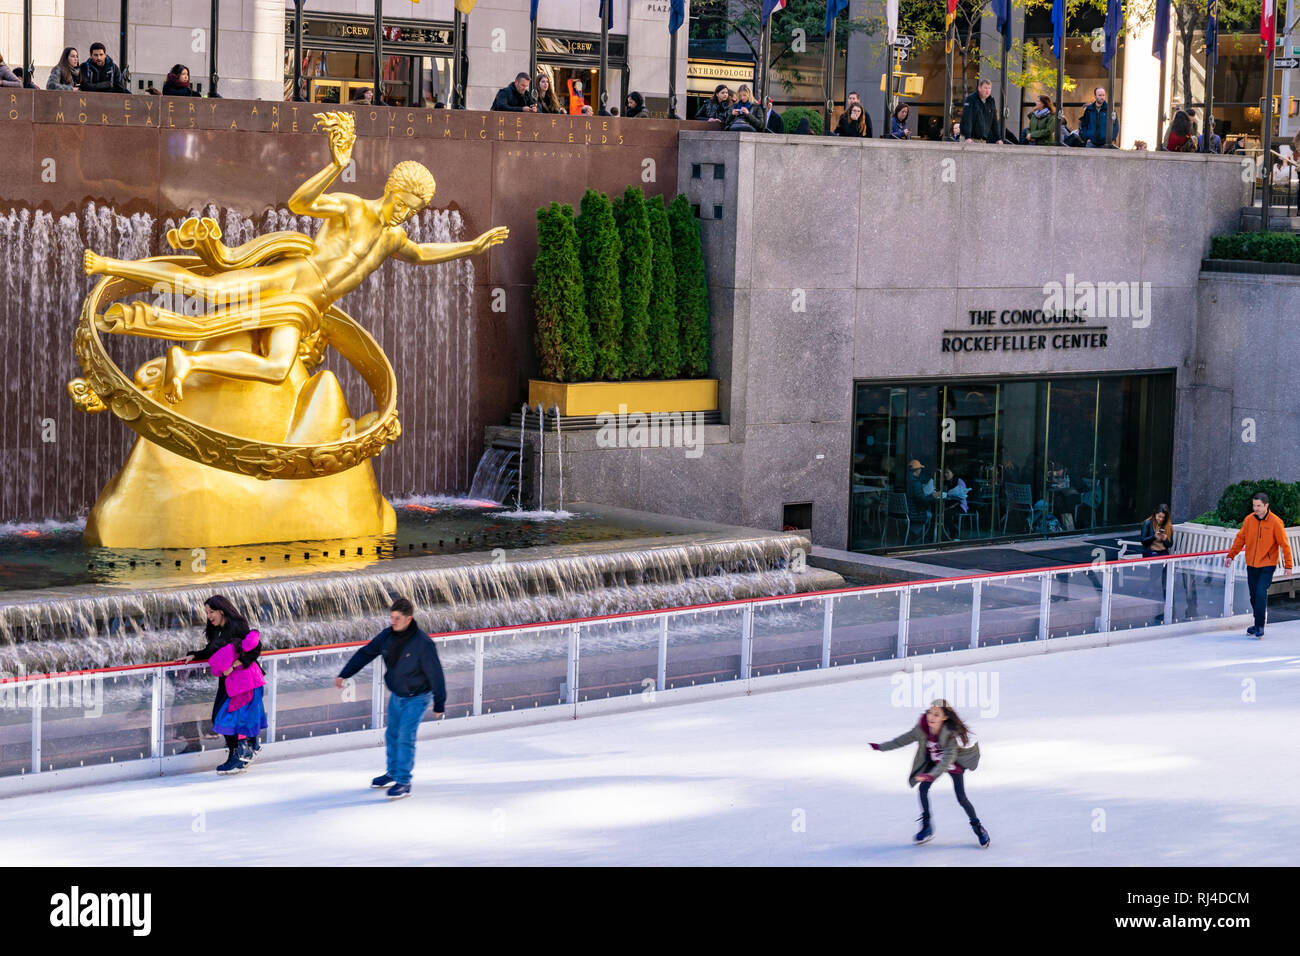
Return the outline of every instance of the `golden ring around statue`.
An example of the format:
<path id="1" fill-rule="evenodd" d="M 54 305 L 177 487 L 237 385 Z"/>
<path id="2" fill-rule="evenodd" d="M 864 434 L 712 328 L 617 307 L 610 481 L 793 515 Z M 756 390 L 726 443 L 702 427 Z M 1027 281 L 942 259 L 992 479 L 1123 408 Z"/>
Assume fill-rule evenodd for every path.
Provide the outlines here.
<path id="1" fill-rule="evenodd" d="M 317 478 L 345 471 L 375 456 L 399 437 L 401 431 L 396 406 L 396 380 L 393 368 L 375 339 L 349 316 L 332 305 L 320 318 L 320 339 L 304 361 L 308 368 L 320 363 L 324 340 L 358 371 L 373 394 L 378 410 L 359 419 L 355 434 L 322 444 L 276 443 L 252 440 L 223 432 L 184 417 L 140 389 L 110 358 L 99 335 L 96 318 L 98 304 L 145 290 L 144 286 L 130 280 L 110 276 L 100 279 L 84 301 L 74 337 L 74 348 L 85 377 L 68 382 L 67 391 L 80 410 L 91 413 L 109 410 L 142 437 L 174 453 L 205 465 L 266 480 Z M 179 263 L 201 274 L 207 271 L 193 256 L 162 256 L 154 260 Z"/>

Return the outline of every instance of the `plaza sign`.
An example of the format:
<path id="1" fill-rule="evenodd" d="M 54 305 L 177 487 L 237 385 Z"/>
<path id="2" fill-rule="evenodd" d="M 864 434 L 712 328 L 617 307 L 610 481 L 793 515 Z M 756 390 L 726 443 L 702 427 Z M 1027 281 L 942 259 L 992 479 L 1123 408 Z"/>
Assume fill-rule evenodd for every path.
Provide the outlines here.
<path id="1" fill-rule="evenodd" d="M 980 352 L 1005 352 L 1093 349 L 1108 348 L 1108 327 L 1104 325 L 1088 325 L 1089 317 L 1081 310 L 973 310 L 968 312 L 969 324 L 968 328 L 943 330 L 941 340 L 941 353 Z"/>

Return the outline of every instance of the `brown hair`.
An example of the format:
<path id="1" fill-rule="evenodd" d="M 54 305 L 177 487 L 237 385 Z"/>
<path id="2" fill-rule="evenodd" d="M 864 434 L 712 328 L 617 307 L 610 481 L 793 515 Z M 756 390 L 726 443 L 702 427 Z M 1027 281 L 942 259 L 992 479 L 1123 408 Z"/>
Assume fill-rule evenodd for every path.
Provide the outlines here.
<path id="1" fill-rule="evenodd" d="M 536 77 L 534 87 L 538 98 L 538 102 L 544 105 L 552 112 L 560 112 L 560 107 L 554 84 L 546 73 L 539 72 Z M 547 79 L 547 88 L 545 93 L 542 92 L 541 83 L 543 79 Z"/>
<path id="2" fill-rule="evenodd" d="M 970 734 L 969 729 L 946 700 L 937 699 L 931 702 L 931 707 L 938 707 L 943 711 L 945 718 L 945 723 L 958 741 L 959 745 L 963 747 L 967 746 Z"/>
<path id="3" fill-rule="evenodd" d="M 1167 504 L 1161 503 L 1156 506 L 1151 514 L 1149 519 L 1152 523 L 1154 529 L 1170 534 L 1172 530 L 1171 511 Z M 1165 520 L 1162 524 L 1156 520 L 1156 515 L 1161 513 L 1165 514 Z"/>
<path id="4" fill-rule="evenodd" d="M 1057 109 L 1050 95 L 1046 94 L 1039 94 L 1037 98 L 1039 102 L 1047 106 L 1047 107 L 1052 114 L 1057 114 Z"/>
<path id="5" fill-rule="evenodd" d="M 860 102 L 850 105 L 845 115 L 849 124 L 855 126 L 859 136 L 866 136 L 866 114 L 865 109 Z M 855 108 L 859 109 L 861 115 L 855 124 L 851 116 L 851 111 Z"/>

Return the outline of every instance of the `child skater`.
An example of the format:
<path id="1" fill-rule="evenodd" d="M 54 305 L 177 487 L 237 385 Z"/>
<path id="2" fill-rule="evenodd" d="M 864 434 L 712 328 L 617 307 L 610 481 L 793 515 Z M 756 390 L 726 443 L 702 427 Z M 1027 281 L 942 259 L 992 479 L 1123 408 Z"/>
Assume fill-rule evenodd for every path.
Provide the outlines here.
<path id="1" fill-rule="evenodd" d="M 979 747 L 974 735 L 945 700 L 939 699 L 934 701 L 914 728 L 885 743 L 871 743 L 872 750 L 885 751 L 899 748 L 913 741 L 917 746 L 909 778 L 909 787 L 920 783 L 919 794 L 922 812 L 920 831 L 913 837 L 916 845 L 928 843 L 933 837 L 928 796 L 933 781 L 947 771 L 952 779 L 957 800 L 966 813 L 980 846 L 986 849 L 991 843 L 989 835 L 978 819 L 974 808 L 965 795 L 964 774 L 975 769 L 979 761 Z"/>

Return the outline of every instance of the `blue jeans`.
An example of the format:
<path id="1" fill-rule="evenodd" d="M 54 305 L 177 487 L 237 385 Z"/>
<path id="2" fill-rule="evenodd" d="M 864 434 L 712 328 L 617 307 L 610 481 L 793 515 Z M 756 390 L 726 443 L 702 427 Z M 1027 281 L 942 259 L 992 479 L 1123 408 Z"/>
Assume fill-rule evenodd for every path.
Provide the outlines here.
<path id="1" fill-rule="evenodd" d="M 1250 602 L 1254 615 L 1255 627 L 1260 630 L 1264 629 L 1268 598 L 1268 593 L 1277 566 L 1267 567 L 1257 567 L 1247 566 L 1247 579 Z"/>
<path id="2" fill-rule="evenodd" d="M 424 694 L 404 698 L 391 693 L 386 726 L 387 774 L 399 784 L 410 785 L 415 756 L 416 736 L 420 722 L 432 699 L 432 691 Z"/>

